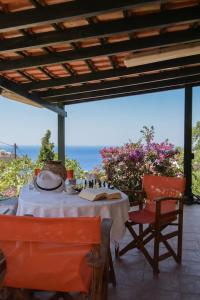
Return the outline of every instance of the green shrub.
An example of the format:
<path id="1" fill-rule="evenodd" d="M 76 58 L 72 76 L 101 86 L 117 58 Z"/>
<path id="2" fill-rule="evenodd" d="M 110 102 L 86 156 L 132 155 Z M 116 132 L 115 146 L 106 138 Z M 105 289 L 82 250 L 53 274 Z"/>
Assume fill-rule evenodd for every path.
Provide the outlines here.
<path id="1" fill-rule="evenodd" d="M 14 159 L 8 162 L 0 161 L 0 192 L 1 196 L 5 197 L 16 196 L 18 195 L 21 187 L 29 181 L 31 176 L 32 176 L 34 166 L 31 160 L 31 159 L 26 156 L 22 157 L 24 158 L 20 158 Z"/>
<path id="2" fill-rule="evenodd" d="M 54 144 L 50 142 L 51 132 L 50 130 L 47 130 L 44 136 L 41 140 L 41 146 L 39 156 L 38 155 L 37 165 L 40 166 L 46 161 L 50 161 L 54 159 L 54 155 L 55 155 L 53 150 L 54 146 Z"/>

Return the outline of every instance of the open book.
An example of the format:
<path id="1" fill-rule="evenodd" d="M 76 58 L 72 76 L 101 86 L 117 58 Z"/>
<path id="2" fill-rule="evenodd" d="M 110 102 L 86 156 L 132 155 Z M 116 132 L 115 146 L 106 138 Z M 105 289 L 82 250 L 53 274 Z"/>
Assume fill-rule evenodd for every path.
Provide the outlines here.
<path id="1" fill-rule="evenodd" d="M 99 188 L 95 189 L 88 188 L 84 189 L 79 193 L 79 195 L 80 197 L 91 201 L 94 201 L 106 199 L 110 200 L 115 199 L 121 199 L 121 193 L 117 190 L 113 190 L 105 188 Z"/>

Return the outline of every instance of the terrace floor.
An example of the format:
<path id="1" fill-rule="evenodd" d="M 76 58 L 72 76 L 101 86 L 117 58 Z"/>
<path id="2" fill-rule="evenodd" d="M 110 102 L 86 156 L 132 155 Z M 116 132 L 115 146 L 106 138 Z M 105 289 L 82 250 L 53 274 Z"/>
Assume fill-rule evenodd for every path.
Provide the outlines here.
<path id="1" fill-rule="evenodd" d="M 161 273 L 157 279 L 153 277 L 152 269 L 146 261 L 142 254 L 136 249 L 131 250 L 120 259 L 114 261 L 115 270 L 117 279 L 117 288 L 109 287 L 109 300 L 145 300 L 149 299 L 156 300 L 200 300 L 200 205 L 193 205 L 191 206 L 185 206 L 184 213 L 184 227 L 183 250 L 183 258 L 181 266 L 177 265 L 171 257 L 160 263 L 160 269 Z M 127 233 L 121 243 L 122 247 L 130 240 L 130 235 Z M 175 240 L 171 242 L 175 244 Z M 148 246 L 152 249 L 152 245 Z"/>

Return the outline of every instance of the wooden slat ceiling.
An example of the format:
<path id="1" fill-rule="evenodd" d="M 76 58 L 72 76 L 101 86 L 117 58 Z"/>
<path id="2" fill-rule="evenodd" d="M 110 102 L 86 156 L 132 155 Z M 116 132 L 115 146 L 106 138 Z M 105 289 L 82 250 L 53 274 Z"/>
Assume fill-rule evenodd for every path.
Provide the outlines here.
<path id="1" fill-rule="evenodd" d="M 146 53 L 151 50 L 183 44 L 190 46 L 200 45 L 200 6 L 198 0 L 164 0 L 160 1 L 140 0 L 22 0 L 16 1 L 10 0 L 0 0 L 0 87 L 54 110 L 54 106 L 61 103 L 65 105 L 138 94 L 172 89 L 192 85 L 200 85 L 200 54 L 128 68 L 124 64 L 124 59 L 132 53 Z"/>

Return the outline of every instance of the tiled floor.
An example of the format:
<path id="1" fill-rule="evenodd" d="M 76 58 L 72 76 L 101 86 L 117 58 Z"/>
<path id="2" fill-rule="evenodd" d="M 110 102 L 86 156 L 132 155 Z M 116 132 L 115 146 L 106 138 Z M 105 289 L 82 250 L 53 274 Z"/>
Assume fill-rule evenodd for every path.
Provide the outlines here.
<path id="1" fill-rule="evenodd" d="M 114 261 L 115 270 L 117 279 L 117 288 L 109 287 L 109 300 L 172 300 L 200 300 L 200 205 L 194 205 L 192 206 L 185 206 L 184 217 L 184 228 L 183 251 L 183 260 L 181 266 L 177 265 L 174 260 L 170 258 L 160 263 L 160 270 L 161 272 L 158 278 L 159 279 L 153 278 L 152 270 L 141 253 L 135 249 L 131 250 L 120 259 Z M 121 243 L 122 248 L 130 239 L 128 232 Z"/>

